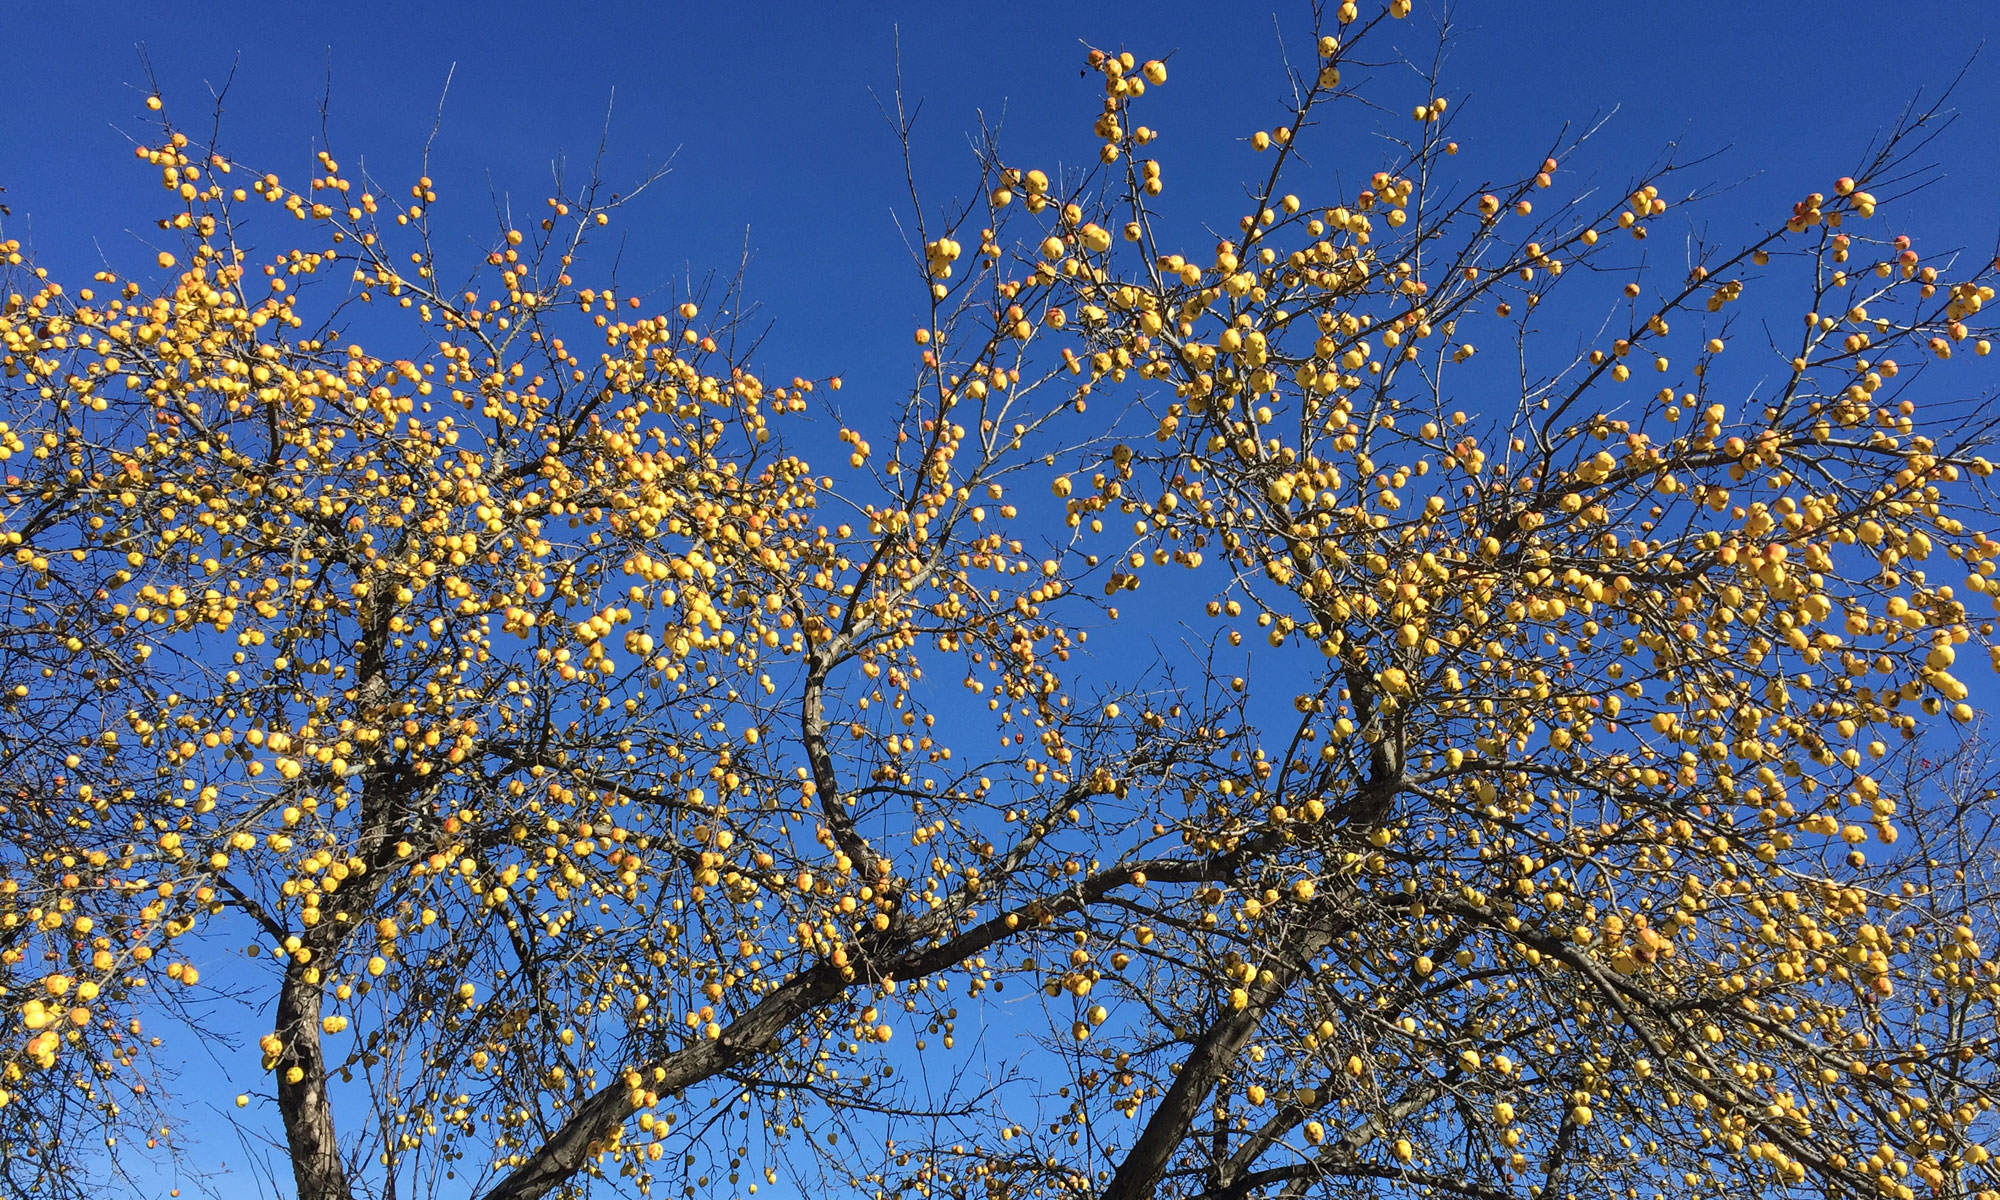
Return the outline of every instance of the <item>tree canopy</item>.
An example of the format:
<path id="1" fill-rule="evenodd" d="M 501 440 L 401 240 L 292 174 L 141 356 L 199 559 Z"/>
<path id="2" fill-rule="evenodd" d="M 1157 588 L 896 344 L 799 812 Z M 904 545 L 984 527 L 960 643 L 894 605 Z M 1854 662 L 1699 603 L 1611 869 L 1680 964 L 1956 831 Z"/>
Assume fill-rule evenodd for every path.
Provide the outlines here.
<path id="1" fill-rule="evenodd" d="M 920 319 L 905 391 L 856 399 L 837 379 L 760 363 L 729 283 L 651 308 L 592 254 L 633 197 L 593 179 L 499 225 L 479 262 L 433 248 L 437 183 L 373 181 L 323 151 L 308 178 L 263 173 L 166 118 L 136 153 L 178 250 L 62 282 L 6 240 L 0 658 L 0 1180 L 12 1195 L 87 1195 L 107 1171 L 157 1171 L 211 1103 L 272 1145 L 300 1200 L 380 1196 L 748 1195 L 781 1177 L 856 1196 L 1517 1197 L 2000 1195 L 1992 803 L 1971 690 L 1994 639 L 1988 393 L 1962 360 L 1984 356 L 1994 263 L 1926 253 L 1883 227 L 1938 116 L 1911 113 L 1859 162 L 1732 243 L 1675 222 L 1707 182 L 1672 160 L 1617 188 L 1566 187 L 1578 138 L 1497 182 L 1460 179 L 1444 80 L 1370 152 L 1313 140 L 1333 111 L 1369 111 L 1372 46 L 1410 14 L 1395 1 L 1324 9 L 1239 212 L 1173 212 L 1164 180 L 1217 167 L 1163 154 L 1145 120 L 1166 63 L 1102 49 L 1086 165 L 1036 167 L 980 139 L 973 201 L 909 212 Z M 243 1098 L 188 1094 L 174 1068 L 207 1033 L 269 1073 Z"/>

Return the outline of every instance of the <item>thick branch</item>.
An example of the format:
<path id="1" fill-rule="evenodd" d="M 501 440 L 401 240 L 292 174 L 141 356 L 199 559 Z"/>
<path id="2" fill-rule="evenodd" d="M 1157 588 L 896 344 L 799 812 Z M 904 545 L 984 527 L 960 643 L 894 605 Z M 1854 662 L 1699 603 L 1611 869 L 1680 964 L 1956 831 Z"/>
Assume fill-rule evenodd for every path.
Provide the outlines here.
<path id="1" fill-rule="evenodd" d="M 1270 968 L 1270 982 L 1259 981 L 1248 989 L 1248 1004 L 1229 1011 L 1212 1023 L 1181 1064 L 1181 1069 L 1098 1200 L 1152 1200 L 1172 1158 L 1187 1141 L 1187 1135 L 1218 1079 L 1255 1035 L 1266 1013 L 1304 972 L 1310 960 L 1329 944 L 1339 923 L 1323 909 L 1321 919 L 1300 923 L 1283 942 Z"/>
<path id="2" fill-rule="evenodd" d="M 788 1026 L 834 999 L 854 983 L 912 979 L 943 971 L 1036 924 L 1040 917 L 1058 917 L 1097 901 L 1119 887 L 1129 886 L 1135 869 L 1160 883 L 1205 882 L 1219 877 L 1224 868 L 1214 861 L 1166 859 L 1101 871 L 1062 892 L 1036 898 L 970 928 L 949 935 L 950 913 L 937 913 L 887 934 L 893 941 L 861 937 L 849 948 L 850 970 L 825 961 L 794 976 L 735 1020 L 714 1040 L 696 1041 L 640 1067 L 657 1093 L 686 1089 L 766 1052 Z M 607 1086 L 586 1100 L 534 1154 L 487 1193 L 482 1200 L 537 1200 L 582 1169 L 631 1110 L 630 1090 L 620 1081 Z M 1279 996 L 1322 942 L 1305 951 L 1269 994 Z"/>

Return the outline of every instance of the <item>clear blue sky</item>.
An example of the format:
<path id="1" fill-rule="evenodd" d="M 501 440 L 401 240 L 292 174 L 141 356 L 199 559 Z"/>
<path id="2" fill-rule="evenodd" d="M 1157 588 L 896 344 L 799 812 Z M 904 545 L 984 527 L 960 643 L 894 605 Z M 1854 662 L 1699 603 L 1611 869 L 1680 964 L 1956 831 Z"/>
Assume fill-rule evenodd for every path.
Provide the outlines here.
<path id="1" fill-rule="evenodd" d="M 894 91 L 899 30 L 905 94 L 923 106 L 916 137 L 918 178 L 931 205 L 964 195 L 975 179 L 966 137 L 980 113 L 1001 118 L 1011 161 L 1034 167 L 1087 159 L 1100 82 L 1079 77 L 1084 43 L 1171 60 L 1171 83 L 1147 102 L 1171 189 L 1227 222 L 1254 158 L 1235 140 L 1278 119 L 1278 31 L 1305 52 L 1306 4 L 1292 0 L 1216 3 L 744 3 L 223 5 L 185 2 L 12 5 L 0 91 L 0 183 L 14 214 L 0 225 L 63 279 L 85 278 L 102 260 L 142 273 L 160 193 L 106 188 L 107 177 L 147 183 L 129 148 L 146 130 L 146 56 L 180 125 L 205 131 L 211 87 L 230 77 L 221 143 L 239 161 L 297 179 L 318 147 L 323 94 L 334 155 L 399 188 L 412 179 L 448 73 L 454 71 L 432 167 L 444 208 L 475 220 L 489 212 L 488 186 L 532 207 L 546 194 L 550 159 L 566 152 L 581 171 L 594 151 L 615 88 L 607 177 L 616 185 L 671 157 L 674 171 L 622 218 L 624 277 L 641 283 L 734 266 L 747 238 L 754 257 L 748 288 L 774 326 L 759 364 L 773 376 L 845 374 L 852 424 L 906 379 L 921 290 L 908 266 L 895 217 L 909 215 L 898 146 L 877 105 Z M 2000 93 L 2000 47 L 1972 57 L 2000 20 L 1990 0 L 1786 5 L 1749 0 L 1652 4 L 1469 0 L 1460 6 L 1445 76 L 1468 153 L 1508 177 L 1536 162 L 1565 125 L 1616 113 L 1587 157 L 1608 183 L 1622 183 L 1678 139 L 1687 154 L 1722 151 L 1704 177 L 1744 183 L 1704 211 L 1711 231 L 1730 243 L 1783 218 L 1792 200 L 1855 168 L 1865 145 L 1921 90 L 1932 95 L 1971 60 L 1956 100 L 1966 115 L 1933 155 L 1945 177 L 1924 202 L 1885 209 L 1887 222 L 1918 237 L 1927 258 L 1953 245 L 1987 256 L 2000 232 L 2000 165 L 1990 104 Z M 1324 167 L 1365 175 L 1378 164 L 1368 129 L 1332 131 L 1313 153 Z M 202 1059 L 188 1068 L 202 1102 L 220 1101 L 251 1082 L 255 1062 L 233 1062 L 243 1081 L 207 1087 L 218 1066 Z M 209 1163 L 241 1153 L 233 1136 L 219 1133 L 196 1159 Z M 1431 57 L 1430 21 L 1403 38 L 1414 57 Z M 1175 161 L 1217 166 L 1214 176 L 1175 174 Z"/>
<path id="2" fill-rule="evenodd" d="M 906 93 L 923 104 L 917 135 L 921 183 L 933 205 L 963 194 L 973 179 L 965 135 L 980 112 L 1005 118 L 1004 146 L 1026 166 L 1087 157 L 1097 83 L 1079 78 L 1083 42 L 1172 59 L 1171 84 L 1147 102 L 1163 158 L 1223 166 L 1209 179 L 1170 174 L 1170 198 L 1232 197 L 1253 156 L 1231 142 L 1277 118 L 1277 29 L 1302 39 L 1307 6 L 1289 1 L 1156 3 L 760 3 L 219 5 L 210 3 L 47 5 L 9 23 L 8 67 L 0 84 L 0 180 L 14 213 L 8 235 L 29 237 L 51 269 L 96 269 L 99 253 L 135 270 L 145 262 L 146 215 L 105 188 L 106 171 L 147 172 L 129 159 L 129 135 L 144 132 L 142 44 L 179 123 L 206 130 L 210 87 L 231 76 L 222 142 L 241 161 L 296 178 L 311 162 L 330 68 L 333 151 L 399 186 L 411 178 L 448 72 L 456 65 L 433 169 L 446 210 L 484 218 L 489 187 L 538 204 L 555 154 L 589 161 L 616 89 L 608 177 L 619 183 L 672 156 L 674 173 L 622 221 L 625 278 L 659 278 L 734 264 L 747 237 L 755 256 L 749 286 L 775 324 L 766 369 L 890 385 L 907 378 L 907 337 L 919 300 L 892 216 L 909 209 L 895 143 L 876 105 L 893 90 L 898 30 Z M 1750 181 L 1707 212 L 1717 235 L 1732 223 L 1781 219 L 1792 200 L 1854 168 L 1861 148 L 1920 89 L 1936 91 L 2000 25 L 2000 13 L 1982 0 L 1900 0 L 1894 4 L 1681 3 L 1648 5 L 1516 0 L 1456 5 L 1447 76 L 1468 154 L 1510 176 L 1537 158 L 1563 125 L 1618 111 L 1588 160 L 1618 184 L 1678 138 L 1689 151 L 1724 150 L 1712 178 Z M 1948 189 L 1887 215 L 1925 238 L 1927 257 L 1951 243 L 1987 253 L 2000 227 L 2000 156 L 1981 128 L 2000 89 L 2000 48 L 1975 61 L 1957 96 L 1966 116 L 1948 143 Z M 1344 131 L 1354 162 L 1320 149 L 1319 161 L 1365 174 L 1376 166 L 1367 129 Z M 1403 41 L 1412 55 L 1430 58 L 1429 22 L 1413 22 Z"/>

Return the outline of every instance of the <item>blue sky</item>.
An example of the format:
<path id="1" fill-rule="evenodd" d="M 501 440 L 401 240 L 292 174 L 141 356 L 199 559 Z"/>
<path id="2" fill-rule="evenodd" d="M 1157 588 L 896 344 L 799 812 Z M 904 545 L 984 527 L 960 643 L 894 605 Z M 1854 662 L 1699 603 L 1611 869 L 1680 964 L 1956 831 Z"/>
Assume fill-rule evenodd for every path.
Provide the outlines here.
<path id="1" fill-rule="evenodd" d="M 1304 3 L 1089 3 L 616 4 L 47 5 L 9 27 L 10 55 L 0 97 L 0 185 L 8 189 L 10 236 L 28 236 L 51 269 L 95 269 L 100 253 L 129 268 L 145 261 L 146 213 L 105 184 L 107 173 L 132 170 L 129 135 L 144 131 L 142 46 L 174 116 L 194 131 L 209 127 L 210 87 L 233 75 L 222 121 L 224 147 L 250 165 L 295 177 L 311 163 L 326 95 L 334 152 L 399 185 L 412 178 L 448 73 L 452 80 L 433 165 L 445 210 L 484 218 L 489 187 L 538 204 L 557 154 L 587 164 L 616 90 L 606 174 L 616 185 L 671 157 L 674 172 L 622 220 L 624 276 L 661 279 L 735 264 L 747 242 L 754 256 L 749 288 L 774 324 L 765 366 L 775 373 L 906 379 L 908 332 L 921 299 L 894 218 L 909 209 L 896 143 L 877 105 L 894 90 L 898 36 L 906 95 L 922 104 L 916 142 L 919 181 L 933 206 L 965 193 L 974 180 L 966 136 L 981 114 L 1005 120 L 1003 144 L 1020 163 L 1049 166 L 1089 155 L 1096 82 L 1078 78 L 1084 43 L 1171 59 L 1172 81 L 1148 103 L 1163 159 L 1222 168 L 1198 181 L 1186 169 L 1171 177 L 1170 198 L 1231 199 L 1253 155 L 1235 140 L 1276 120 L 1279 31 L 1303 49 Z M 1565 124 L 1616 113 L 1585 158 L 1619 184 L 1677 139 L 1688 152 L 1722 151 L 1711 178 L 1747 182 L 1706 211 L 1717 230 L 1781 219 L 1792 200 L 1853 169 L 1863 145 L 1921 90 L 1932 93 L 1972 57 L 2000 19 L 1979 0 L 1799 6 L 1703 2 L 1645 6 L 1530 0 L 1456 6 L 1446 75 L 1470 165 L 1510 176 L 1537 159 Z M 1981 98 L 2000 94 L 2000 52 L 1974 60 L 1957 96 L 1968 115 L 1946 141 L 1947 181 L 1924 202 L 1889 214 L 1928 243 L 1990 247 L 2000 226 L 2000 158 L 1979 131 Z M 1319 161 L 1362 174 L 1375 168 L 1371 130 L 1354 127 Z M 1401 48 L 1422 61 L 1432 57 L 1431 22 L 1411 22 Z M 1388 93 L 1410 90 L 1413 76 L 1383 68 Z"/>
<path id="2" fill-rule="evenodd" d="M 966 136 L 981 117 L 1003 121 L 1002 146 L 1024 167 L 1087 160 L 1100 82 L 1078 77 L 1085 43 L 1171 61 L 1171 83 L 1147 101 L 1175 199 L 1226 222 L 1255 159 L 1238 140 L 1278 119 L 1279 34 L 1305 54 L 1306 5 L 1279 3 L 450 5 L 46 5 L 8 23 L 9 59 L 0 79 L 0 181 L 14 214 L 3 225 L 59 277 L 84 277 L 104 259 L 135 272 L 151 259 L 149 171 L 130 159 L 131 136 L 144 136 L 149 65 L 181 126 L 206 130 L 211 88 L 229 77 L 221 144 L 241 162 L 296 179 L 319 147 L 323 95 L 333 152 L 399 189 L 413 177 L 448 75 L 451 80 L 431 169 L 445 210 L 475 223 L 489 213 L 488 189 L 538 205 L 556 155 L 585 170 L 612 107 L 606 177 L 616 186 L 671 158 L 672 172 L 622 217 L 621 275 L 640 282 L 733 268 L 747 243 L 753 257 L 747 288 L 773 326 L 759 363 L 773 377 L 846 375 L 849 422 L 867 428 L 867 406 L 895 400 L 923 296 L 896 221 L 910 212 L 898 145 L 877 103 L 894 103 L 898 42 L 906 103 L 922 103 L 914 147 L 920 192 L 933 207 L 964 195 L 976 178 Z M 1924 199 L 1884 210 L 1931 255 L 1956 245 L 1986 256 L 2000 231 L 2000 162 L 1982 103 L 2000 94 L 2000 49 L 1972 58 L 2000 18 L 1986 3 L 1601 5 L 1526 0 L 1459 5 L 1445 74 L 1470 172 L 1514 176 L 1538 161 L 1566 124 L 1611 117 L 1584 160 L 1619 184 L 1678 140 L 1685 156 L 1720 152 L 1702 177 L 1736 186 L 1701 217 L 1726 242 L 1783 219 L 1792 201 L 1856 167 L 1863 148 L 1920 90 L 1930 96 L 1970 61 L 1957 98 L 1966 116 L 1922 161 L 1942 164 L 1943 178 Z M 1364 176 L 1377 165 L 1371 129 L 1330 130 L 1315 152 L 1319 168 Z M 1428 61 L 1434 22 L 1409 27 L 1403 49 Z M 1383 65 L 1385 95 L 1409 93 L 1415 77 Z M 217 1067 L 203 1060 L 189 1067 L 198 1088 Z M 232 1157 L 235 1138 L 215 1138 L 213 1155 Z"/>

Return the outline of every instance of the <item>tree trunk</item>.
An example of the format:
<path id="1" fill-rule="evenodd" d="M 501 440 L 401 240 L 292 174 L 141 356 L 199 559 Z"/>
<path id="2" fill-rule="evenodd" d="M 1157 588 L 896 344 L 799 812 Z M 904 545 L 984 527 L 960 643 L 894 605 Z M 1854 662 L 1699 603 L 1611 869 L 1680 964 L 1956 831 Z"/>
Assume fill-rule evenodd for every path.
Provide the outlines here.
<path id="1" fill-rule="evenodd" d="M 325 1068 L 321 1048 L 321 988 L 317 982 L 309 982 L 309 972 L 316 974 L 316 969 L 295 964 L 288 968 L 280 996 L 275 1033 L 285 1043 L 276 1065 L 277 1099 L 285 1128 L 299 1200 L 351 1200 L 350 1187 L 339 1152 L 326 1090 Z"/>

